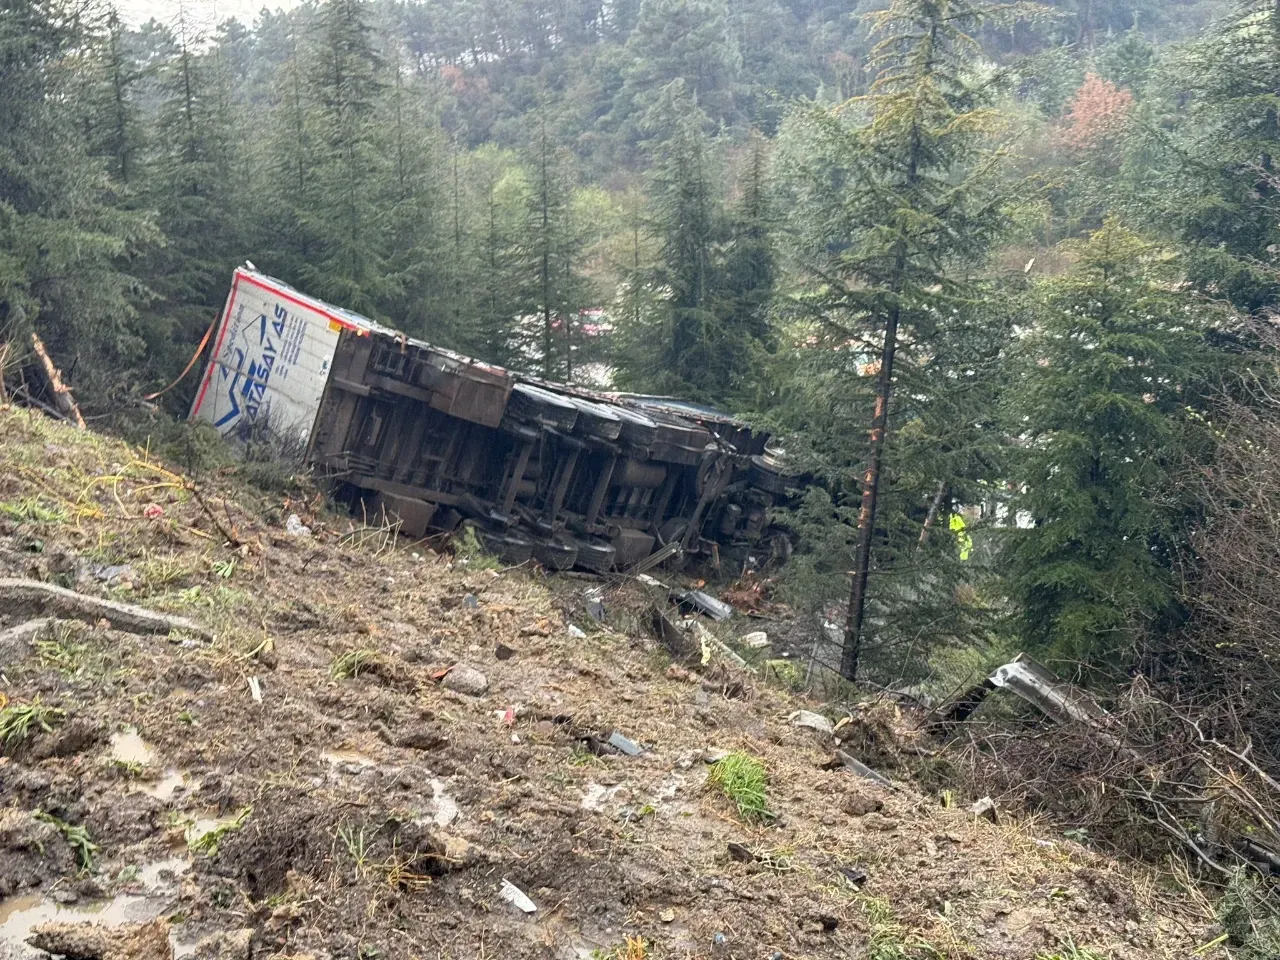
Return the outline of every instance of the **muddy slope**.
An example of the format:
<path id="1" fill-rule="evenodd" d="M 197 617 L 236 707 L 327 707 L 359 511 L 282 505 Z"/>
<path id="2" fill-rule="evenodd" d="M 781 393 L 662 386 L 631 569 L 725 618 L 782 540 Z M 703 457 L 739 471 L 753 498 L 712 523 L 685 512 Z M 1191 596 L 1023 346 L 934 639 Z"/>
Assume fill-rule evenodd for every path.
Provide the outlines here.
<path id="1" fill-rule="evenodd" d="M 597 623 L 585 615 L 581 581 L 548 581 L 529 571 L 490 572 L 307 513 L 307 503 L 260 503 L 242 491 L 205 489 L 203 508 L 180 475 L 113 440 L 77 433 L 21 410 L 0 410 L 0 577 L 30 576 L 196 619 L 216 632 L 215 641 L 120 632 L 108 621 L 60 621 L 32 642 L 0 647 L 0 689 L 11 706 L 37 703 L 63 711 L 3 747 L 0 765 L 0 956 L 28 957 L 26 917 L 108 921 L 124 896 L 136 921 L 167 917 L 176 950 L 214 956 L 574 958 L 587 955 L 772 957 L 1036 957 L 1070 942 L 1119 958 L 1181 956 L 1205 940 L 1209 921 L 1191 900 L 1074 843 L 1010 822 L 979 821 L 906 783 L 889 790 L 834 768 L 830 737 L 787 720 L 805 702 L 716 663 L 680 670 L 631 615 Z M 764 762 L 770 818 L 746 823 L 709 779 L 709 758 L 740 750 Z M 868 762 L 883 762 L 900 731 L 883 707 L 857 714 L 841 731 Z M 605 610 L 635 609 L 636 593 L 605 594 Z M 643 749 L 634 757 L 605 745 L 615 730 Z M 529 914 L 503 898 L 509 882 L 537 907 Z M 285 532 L 290 512 L 315 529 L 307 536 Z M 31 614 L 0 607 L 0 631 Z M 69 842 L 87 833 L 93 851 Z"/>

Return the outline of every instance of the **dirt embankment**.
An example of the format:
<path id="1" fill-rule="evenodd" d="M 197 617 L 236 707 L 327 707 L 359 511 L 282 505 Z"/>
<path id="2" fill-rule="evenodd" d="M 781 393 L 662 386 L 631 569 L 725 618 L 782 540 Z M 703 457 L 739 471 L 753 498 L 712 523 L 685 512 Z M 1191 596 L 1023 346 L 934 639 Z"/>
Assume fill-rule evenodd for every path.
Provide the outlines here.
<path id="1" fill-rule="evenodd" d="M 188 953 L 212 957 L 413 958 L 735 957 L 1071 957 L 1070 948 L 1118 958 L 1183 956 L 1204 941 L 1210 921 L 1194 900 L 1074 843 L 1017 823 L 979 820 L 906 783 L 887 790 L 834 765 L 831 737 L 787 720 L 793 710 L 818 708 L 722 663 L 679 665 L 628 616 L 589 617 L 579 581 L 549 581 L 530 571 L 488 571 L 375 535 L 341 537 L 337 520 L 306 534 L 287 532 L 285 520 L 298 506 L 203 490 L 132 448 L 16 410 L 0 410 L 0 577 L 29 577 L 195 619 L 216 638 L 126 632 L 107 620 L 57 619 L 35 637 L 0 643 L 0 691 L 8 702 L 9 737 L 0 748 L 0 956 L 39 956 L 25 942 L 37 924 L 104 921 L 97 955 Z M 724 751 L 738 751 L 764 764 L 766 817 L 744 820 L 710 775 Z M 872 765 L 895 761 L 895 719 L 881 708 L 857 712 L 839 733 Z M 34 937 L 39 946 L 84 942 L 83 932 L 53 925 Z M 619 586 L 604 595 L 606 612 L 636 608 L 639 588 Z M 0 605 L 0 632 L 37 612 Z M 532 901 L 532 913 L 503 897 L 512 885 Z"/>

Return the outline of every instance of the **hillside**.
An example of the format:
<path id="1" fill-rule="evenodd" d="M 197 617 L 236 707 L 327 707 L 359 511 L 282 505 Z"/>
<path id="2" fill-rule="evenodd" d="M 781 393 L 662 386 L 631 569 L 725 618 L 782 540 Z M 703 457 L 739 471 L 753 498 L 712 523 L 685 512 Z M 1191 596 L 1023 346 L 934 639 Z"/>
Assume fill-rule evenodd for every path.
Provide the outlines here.
<path id="1" fill-rule="evenodd" d="M 155 957 L 176 953 L 213 957 L 841 957 L 1179 957 L 1215 936 L 1203 901 L 1033 823 L 981 820 L 907 779 L 888 790 L 835 764 L 832 737 L 787 721 L 792 711 L 820 707 L 719 661 L 681 665 L 640 627 L 654 601 L 641 585 L 544 578 L 532 571 L 488 569 L 482 558 L 450 557 L 307 509 L 317 501 L 265 500 L 232 477 L 202 488 L 139 449 L 8 406 L 0 412 L 0 577 L 30 577 L 193 619 L 215 637 L 126 633 L 106 621 L 58 620 L 30 643 L 0 640 L 0 697 L 7 701 L 0 771 L 0 957 L 40 956 L 22 944 L 34 922 L 160 921 L 126 942 L 127 925 L 91 939 L 87 955 Z M 846 751 L 897 777 L 924 761 L 908 720 L 884 703 L 860 707 L 838 731 Z M 743 819 L 716 784 L 725 750 L 760 759 L 767 776 L 764 819 Z M 499 896 L 505 879 L 531 897 L 537 912 L 525 914 Z M 635 757 L 601 745 L 615 730 L 645 748 Z M 585 589 L 603 587 L 604 622 L 588 615 Z M 31 614 L 6 599 L 0 630 Z M 723 625 L 727 640 L 759 625 L 735 620 Z M 313 527 L 308 535 L 287 532 L 292 513 Z M 14 721 L 46 709 L 25 732 Z M 944 758 L 931 759 L 934 781 L 945 774 Z"/>

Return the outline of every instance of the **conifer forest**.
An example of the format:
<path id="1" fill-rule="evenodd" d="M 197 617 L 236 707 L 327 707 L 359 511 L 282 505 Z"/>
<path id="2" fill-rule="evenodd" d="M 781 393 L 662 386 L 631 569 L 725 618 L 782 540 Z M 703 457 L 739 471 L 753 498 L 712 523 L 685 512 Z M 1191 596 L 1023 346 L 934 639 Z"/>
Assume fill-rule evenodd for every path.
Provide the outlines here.
<path id="1" fill-rule="evenodd" d="M 226 299 L 233 269 L 246 262 L 302 291 L 469 357 L 592 389 L 669 396 L 722 409 L 766 429 L 808 486 L 771 520 L 791 532 L 790 557 L 765 561 L 751 576 L 838 652 L 831 669 L 850 688 L 945 700 L 1023 651 L 1099 699 L 1136 738 L 1181 744 L 1178 763 L 1201 764 L 1208 744 L 1231 745 L 1278 831 L 1280 824 L 1280 552 L 1280 2 L 1266 0 L 312 0 L 210 25 L 175 0 L 167 17 L 139 22 L 104 0 L 0 1 L 0 338 L 12 369 L 37 332 L 96 427 L 130 438 L 193 448 L 185 417 L 197 377 L 148 402 L 183 371 Z M 976 739 L 971 750 L 991 783 L 1054 769 L 1023 792 L 1033 807 L 1088 810 L 1089 788 L 1060 772 L 1096 769 L 1095 743 L 1019 739 L 1028 715 L 1007 716 L 1000 764 Z M 1201 830 L 1125 794 L 1106 796 L 1174 848 L 1208 850 Z M 1146 842 L 1118 832 L 1108 842 L 1138 853 Z"/>

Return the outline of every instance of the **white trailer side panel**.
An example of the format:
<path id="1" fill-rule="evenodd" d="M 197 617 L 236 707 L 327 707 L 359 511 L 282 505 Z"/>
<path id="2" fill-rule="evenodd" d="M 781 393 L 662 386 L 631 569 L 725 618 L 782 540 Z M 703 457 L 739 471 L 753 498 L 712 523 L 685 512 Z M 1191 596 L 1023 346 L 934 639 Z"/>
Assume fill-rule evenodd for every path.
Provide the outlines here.
<path id="1" fill-rule="evenodd" d="M 341 330 L 356 325 L 319 302 L 303 296 L 284 284 L 248 270 L 237 269 L 223 314 L 213 352 L 189 415 L 212 423 L 222 436 L 247 438 L 252 430 L 266 430 L 274 439 L 290 445 L 305 444 L 313 427 Z"/>

